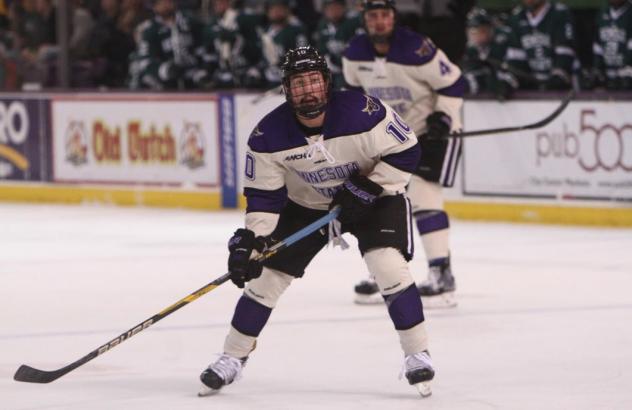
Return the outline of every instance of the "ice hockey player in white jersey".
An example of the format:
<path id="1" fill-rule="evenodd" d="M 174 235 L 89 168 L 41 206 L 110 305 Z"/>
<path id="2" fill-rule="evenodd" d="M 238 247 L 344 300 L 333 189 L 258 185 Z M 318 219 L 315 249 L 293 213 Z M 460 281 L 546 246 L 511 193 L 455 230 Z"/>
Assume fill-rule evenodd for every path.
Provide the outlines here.
<path id="1" fill-rule="evenodd" d="M 249 137 L 246 159 L 244 193 L 247 199 L 245 227 L 237 230 L 229 242 L 228 268 L 231 280 L 244 291 L 237 303 L 222 355 L 201 374 L 203 389 L 199 395 L 212 394 L 238 379 L 259 336 L 279 298 L 294 279 L 302 277 L 310 261 L 330 241 L 327 229 L 317 231 L 261 263 L 250 259 L 270 244 L 286 237 L 325 215 L 334 206 L 341 206 L 337 224 L 341 232 L 349 232 L 358 239 L 358 246 L 369 271 L 374 275 L 399 338 L 404 357 L 406 379 L 424 396 L 430 395 L 429 382 L 435 374 L 430 359 L 422 304 L 406 262 L 413 256 L 412 217 L 405 190 L 419 157 L 419 144 L 412 130 L 393 110 L 376 98 L 354 91 L 332 91 L 330 73 L 324 58 L 310 46 L 289 50 L 282 65 L 284 91 L 287 100 L 262 119 Z"/>
<path id="2" fill-rule="evenodd" d="M 363 15 L 366 33 L 352 38 L 343 56 L 343 74 L 349 88 L 358 88 L 370 95 L 379 98 L 391 106 L 413 130 L 419 139 L 422 151 L 421 160 L 411 179 L 408 192 L 413 208 L 413 212 L 428 262 L 429 268 L 428 279 L 417 287 L 427 307 L 443 307 L 457 305 L 454 297 L 455 283 L 451 269 L 448 237 L 449 229 L 448 215 L 444 210 L 442 188 L 452 186 L 461 149 L 461 140 L 454 138 L 446 138 L 448 134 L 461 128 L 460 111 L 465 85 L 460 69 L 449 61 L 443 52 L 428 38 L 396 25 L 395 0 L 364 0 Z M 355 289 L 357 303 L 382 303 L 378 288 L 373 279 L 360 282 Z"/>

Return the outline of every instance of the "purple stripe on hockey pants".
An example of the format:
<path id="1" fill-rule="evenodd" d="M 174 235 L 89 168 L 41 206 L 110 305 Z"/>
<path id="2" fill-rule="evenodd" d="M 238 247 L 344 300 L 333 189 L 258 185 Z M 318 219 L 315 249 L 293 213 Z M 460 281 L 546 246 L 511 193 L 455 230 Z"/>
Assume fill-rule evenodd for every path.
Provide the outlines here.
<path id="1" fill-rule="evenodd" d="M 423 211 L 416 212 L 414 216 L 416 220 L 417 227 L 420 235 L 422 235 L 441 230 L 449 228 L 449 221 L 448 216 L 446 212 L 441 210 L 425 210 Z"/>
<path id="2" fill-rule="evenodd" d="M 402 292 L 394 295 L 390 295 L 385 298 L 388 308 L 389 314 L 396 329 L 399 330 L 407 330 L 424 321 L 423 309 L 421 299 L 418 291 L 415 285 L 413 284 Z"/>
<path id="3" fill-rule="evenodd" d="M 270 316 L 272 309 L 261 304 L 246 296 L 242 296 L 237 303 L 231 324 L 239 332 L 252 337 L 258 337 Z"/>

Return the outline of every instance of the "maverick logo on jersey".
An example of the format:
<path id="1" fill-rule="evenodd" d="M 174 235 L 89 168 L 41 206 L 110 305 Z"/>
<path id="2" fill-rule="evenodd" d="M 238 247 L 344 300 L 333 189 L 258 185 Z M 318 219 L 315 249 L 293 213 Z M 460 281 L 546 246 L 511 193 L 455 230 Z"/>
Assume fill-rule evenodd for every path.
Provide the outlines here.
<path id="1" fill-rule="evenodd" d="M 420 57 L 425 58 L 432 56 L 435 51 L 435 46 L 431 40 L 429 38 L 425 37 L 422 41 L 421 46 L 415 52 L 415 54 L 419 55 Z"/>
<path id="2" fill-rule="evenodd" d="M 373 98 L 369 97 L 370 96 L 365 96 L 366 98 L 366 105 L 364 109 L 361 111 L 366 113 L 370 116 L 375 112 L 379 112 L 380 108 L 379 104 L 374 101 Z"/>
<path id="3" fill-rule="evenodd" d="M 65 157 L 66 161 L 76 166 L 79 166 L 87 162 L 87 155 L 88 147 L 86 125 L 81 121 L 70 121 L 67 128 L 65 138 Z"/>
<path id="4" fill-rule="evenodd" d="M 190 169 L 195 169 L 204 166 L 204 155 L 205 151 L 204 142 L 204 138 L 200 123 L 185 122 L 181 135 L 180 140 L 181 163 L 185 165 Z"/>

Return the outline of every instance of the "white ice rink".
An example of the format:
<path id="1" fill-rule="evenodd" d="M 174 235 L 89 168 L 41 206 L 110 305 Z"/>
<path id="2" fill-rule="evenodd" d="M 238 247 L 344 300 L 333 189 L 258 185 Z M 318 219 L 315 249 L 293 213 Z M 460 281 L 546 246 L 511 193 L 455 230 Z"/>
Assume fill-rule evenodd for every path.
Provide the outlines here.
<path id="1" fill-rule="evenodd" d="M 96 359 L 48 385 L 17 383 L 11 377 L 22 362 L 43 369 L 57 369 L 75 360 L 225 272 L 227 239 L 243 220 L 239 212 L 219 213 L 91 206 L 0 205 L 0 410 L 53 409 L 382 409 L 632 409 L 632 230 L 625 230 L 453 222 L 453 264 L 458 284 L 459 307 L 451 310 L 425 311 L 431 339 L 431 351 L 437 371 L 431 398 L 423 399 L 397 375 L 403 360 L 395 334 L 384 306 L 359 306 L 352 304 L 352 286 L 365 274 L 363 264 L 355 248 L 348 251 L 325 249 L 308 269 L 306 277 L 295 282 L 282 299 L 263 332 L 240 381 L 214 397 L 196 398 L 199 372 L 220 352 L 239 291 L 229 282 Z M 412 266 L 419 281 L 424 270 L 423 251 L 419 248 Z"/>

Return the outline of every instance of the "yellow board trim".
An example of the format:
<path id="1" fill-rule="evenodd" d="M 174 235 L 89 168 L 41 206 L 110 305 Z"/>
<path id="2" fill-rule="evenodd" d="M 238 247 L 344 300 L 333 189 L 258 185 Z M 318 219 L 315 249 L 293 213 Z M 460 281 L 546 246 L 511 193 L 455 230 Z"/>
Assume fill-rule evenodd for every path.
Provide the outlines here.
<path id="1" fill-rule="evenodd" d="M 221 196 L 219 192 L 205 191 L 164 190 L 140 188 L 134 189 L 89 187 L 62 185 L 42 185 L 34 184 L 12 185 L 0 184 L 0 201 L 29 202 L 62 203 L 78 204 L 85 203 L 98 203 L 125 206 L 140 206 L 213 210 L 221 210 Z"/>
<path id="2" fill-rule="evenodd" d="M 445 208 L 450 216 L 458 219 L 488 221 L 504 221 L 526 223 L 549 224 L 581 225 L 590 226 L 632 227 L 632 207 L 605 207 L 601 208 L 593 207 L 560 206 L 539 204 L 514 204 L 479 202 L 447 202 Z"/>
<path id="3" fill-rule="evenodd" d="M 83 203 L 99 203 L 126 206 L 140 206 L 210 210 L 221 210 L 221 193 L 211 191 L 187 191 L 138 188 L 134 189 L 91 187 L 68 185 L 24 184 L 17 185 L 2 183 L 0 187 L 0 201 L 60 203 L 78 204 Z M 500 221 L 526 223 L 621 227 L 632 227 L 632 206 L 608 207 L 586 207 L 537 204 L 516 204 L 484 202 L 447 201 L 445 207 L 450 216 L 457 219 L 484 221 Z M 238 203 L 240 209 L 245 209 L 246 203 L 244 196 L 239 194 Z"/>

